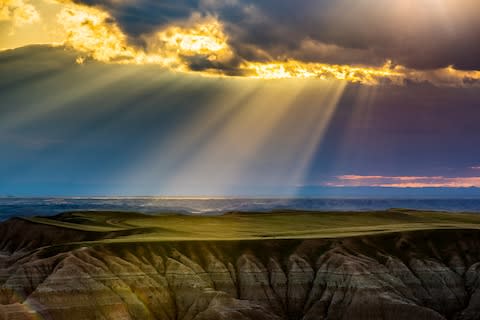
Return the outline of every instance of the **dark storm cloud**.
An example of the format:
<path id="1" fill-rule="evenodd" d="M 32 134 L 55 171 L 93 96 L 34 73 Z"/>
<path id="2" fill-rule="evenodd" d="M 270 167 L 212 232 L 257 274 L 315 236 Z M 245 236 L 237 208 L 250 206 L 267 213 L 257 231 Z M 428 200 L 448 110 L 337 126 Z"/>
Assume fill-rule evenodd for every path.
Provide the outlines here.
<path id="1" fill-rule="evenodd" d="M 75 0 L 72 2 L 94 6 L 98 6 L 108 11 L 115 19 L 126 33 L 133 37 L 139 36 L 141 34 L 150 32 L 158 28 L 171 23 L 176 20 L 181 20 L 189 17 L 192 13 L 200 11 L 199 1 L 195 0 L 175 0 L 159 1 L 149 0 L 127 1 L 103 0 Z"/>
<path id="2" fill-rule="evenodd" d="M 243 76 L 243 71 L 238 68 L 239 62 L 240 62 L 236 57 L 226 62 L 210 61 L 206 55 L 195 55 L 193 56 L 183 56 L 182 59 L 187 63 L 190 70 L 195 71 L 220 70 L 221 70 L 223 74 L 230 76 Z"/>
<path id="3" fill-rule="evenodd" d="M 301 0 L 297 1 L 285 0 L 193 0 L 173 1 L 140 0 L 136 1 L 76 0 L 89 5 L 98 5 L 108 10 L 134 42 L 140 34 L 150 32 L 173 22 L 186 19 L 195 12 L 216 16 L 222 21 L 230 38 L 231 44 L 240 57 L 249 60 L 260 60 L 291 58 L 300 60 L 330 63 L 380 65 L 388 59 L 411 68 L 420 69 L 440 68 L 452 65 L 457 69 L 480 70 L 480 43 L 478 39 L 480 3 L 475 0 L 429 0 L 409 1 L 401 0 L 385 1 L 363 0 Z"/>

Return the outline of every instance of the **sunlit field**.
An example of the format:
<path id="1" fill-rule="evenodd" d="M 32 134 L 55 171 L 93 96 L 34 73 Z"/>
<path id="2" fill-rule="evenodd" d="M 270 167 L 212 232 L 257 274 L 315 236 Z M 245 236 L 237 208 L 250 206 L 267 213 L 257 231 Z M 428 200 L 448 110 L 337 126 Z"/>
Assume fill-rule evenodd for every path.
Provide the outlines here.
<path id="1" fill-rule="evenodd" d="M 136 213 L 116 212 L 77 212 L 67 213 L 52 217 L 42 217 L 24 218 L 30 221 L 70 229 L 104 233 L 119 231 L 130 231 L 127 235 L 119 236 L 114 233 L 110 236 L 106 236 L 101 242 L 177 241 L 188 240 L 240 240 L 273 239 L 328 238 L 347 237 L 374 234 L 420 230 L 439 229 L 480 229 L 480 215 L 460 213 L 454 214 L 450 213 L 415 211 L 393 209 L 388 211 L 368 212 L 293 212 L 251 213 L 231 213 L 220 216 L 191 216 L 174 214 L 170 215 L 145 215 Z"/>

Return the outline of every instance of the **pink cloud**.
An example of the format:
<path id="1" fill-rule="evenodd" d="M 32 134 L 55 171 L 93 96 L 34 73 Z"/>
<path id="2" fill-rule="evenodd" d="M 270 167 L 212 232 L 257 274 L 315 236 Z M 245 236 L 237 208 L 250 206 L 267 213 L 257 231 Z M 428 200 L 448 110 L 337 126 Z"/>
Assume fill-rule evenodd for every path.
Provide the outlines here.
<path id="1" fill-rule="evenodd" d="M 337 176 L 335 180 L 327 183 L 328 186 L 360 186 L 383 187 L 413 188 L 432 187 L 450 187 L 454 188 L 469 187 L 480 187 L 480 177 L 455 177 L 433 176 L 391 176 L 345 175 Z"/>

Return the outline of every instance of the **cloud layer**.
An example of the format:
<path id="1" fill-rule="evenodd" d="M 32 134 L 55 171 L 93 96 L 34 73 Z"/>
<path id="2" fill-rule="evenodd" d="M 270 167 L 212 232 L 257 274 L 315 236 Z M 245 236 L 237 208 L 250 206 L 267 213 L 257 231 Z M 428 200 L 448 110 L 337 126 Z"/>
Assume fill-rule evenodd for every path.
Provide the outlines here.
<path id="1" fill-rule="evenodd" d="M 285 57 L 307 62 L 319 62 L 333 64 L 364 64 L 381 66 L 387 60 L 415 69 L 431 69 L 451 66 L 463 70 L 480 70 L 480 47 L 475 30 L 480 29 L 480 22 L 477 15 L 480 9 L 480 4 L 474 0 L 397 0 L 387 1 L 359 0 L 354 2 L 347 0 L 301 0 L 297 1 L 283 0 L 205 0 L 161 1 L 147 0 L 125 1 L 103 0 L 78 0 L 83 4 L 100 6 L 112 15 L 127 34 L 133 38 L 188 18 L 194 13 L 216 16 L 224 24 L 234 50 L 242 57 L 248 60 L 278 59 Z"/>
<path id="2" fill-rule="evenodd" d="M 343 176 L 338 176 L 336 180 L 326 184 L 329 186 L 354 187 L 364 186 L 373 187 L 387 187 L 410 188 L 439 187 L 459 188 L 480 187 L 480 177 L 476 176 L 470 177 L 455 177 L 433 176 L 376 176 L 354 175 L 341 175 Z"/>
<path id="3" fill-rule="evenodd" d="M 14 26 L 20 26 L 28 24 L 31 24 L 40 20 L 40 16 L 38 12 L 34 6 L 27 1 L 19 0 L 0 0 L 0 21 L 11 21 Z"/>
<path id="4" fill-rule="evenodd" d="M 350 1 L 346 0 L 302 0 L 298 1 L 280 0 L 184 0 L 180 1 L 128 0 L 58 0 L 62 7 L 57 16 L 57 22 L 65 31 L 64 43 L 86 54 L 79 62 L 89 57 L 104 62 L 158 64 L 175 70 L 263 78 L 308 78 L 337 79 L 366 84 L 421 82 L 428 82 L 440 86 L 478 86 L 480 78 L 480 44 L 477 39 L 480 22 L 476 15 L 480 8 L 477 0 L 395 0 L 384 2 L 369 0 Z M 32 5 L 24 3 L 24 9 Z"/>

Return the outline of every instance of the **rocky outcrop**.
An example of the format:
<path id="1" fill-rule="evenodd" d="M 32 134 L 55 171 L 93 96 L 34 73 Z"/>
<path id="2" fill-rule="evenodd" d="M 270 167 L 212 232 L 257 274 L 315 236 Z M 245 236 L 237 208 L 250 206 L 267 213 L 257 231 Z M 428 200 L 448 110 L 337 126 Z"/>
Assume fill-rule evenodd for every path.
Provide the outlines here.
<path id="1" fill-rule="evenodd" d="M 457 319 L 480 319 L 480 231 L 437 230 L 335 239 L 184 242 L 134 243 L 96 243 L 91 245 L 67 244 L 68 234 L 57 233 L 54 237 L 55 246 L 47 246 L 45 240 L 21 239 L 23 235 L 3 234 L 0 258 L 0 319 L 169 319 L 173 320 L 250 319 Z M 74 231 L 71 235 L 76 242 L 82 237 L 81 231 Z"/>

